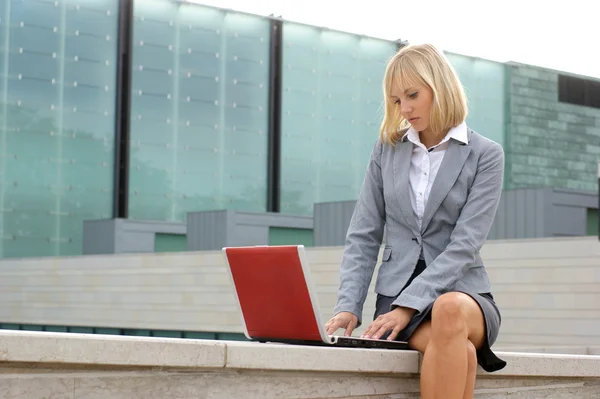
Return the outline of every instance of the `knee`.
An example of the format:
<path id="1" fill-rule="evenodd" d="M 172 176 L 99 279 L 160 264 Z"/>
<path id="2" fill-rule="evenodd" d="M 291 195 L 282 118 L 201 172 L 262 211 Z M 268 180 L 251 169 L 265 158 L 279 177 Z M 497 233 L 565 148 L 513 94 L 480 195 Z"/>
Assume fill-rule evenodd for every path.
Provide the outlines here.
<path id="1" fill-rule="evenodd" d="M 433 335 L 439 337 L 452 338 L 458 335 L 464 335 L 467 339 L 468 333 L 467 324 L 460 293 L 448 293 L 439 297 L 434 303 L 432 311 L 432 325 Z"/>

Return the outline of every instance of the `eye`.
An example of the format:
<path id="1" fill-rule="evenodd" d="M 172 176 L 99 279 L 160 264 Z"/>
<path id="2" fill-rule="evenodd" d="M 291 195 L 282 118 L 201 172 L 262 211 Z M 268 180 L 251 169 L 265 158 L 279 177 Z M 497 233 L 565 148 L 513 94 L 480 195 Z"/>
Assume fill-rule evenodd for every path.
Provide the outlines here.
<path id="1" fill-rule="evenodd" d="M 418 94 L 418 92 L 414 92 L 410 94 L 409 97 L 409 98 L 413 99 L 417 98 Z"/>
<path id="2" fill-rule="evenodd" d="M 400 100 L 398 100 L 400 99 L 396 100 L 395 99 L 394 104 L 400 104 Z"/>

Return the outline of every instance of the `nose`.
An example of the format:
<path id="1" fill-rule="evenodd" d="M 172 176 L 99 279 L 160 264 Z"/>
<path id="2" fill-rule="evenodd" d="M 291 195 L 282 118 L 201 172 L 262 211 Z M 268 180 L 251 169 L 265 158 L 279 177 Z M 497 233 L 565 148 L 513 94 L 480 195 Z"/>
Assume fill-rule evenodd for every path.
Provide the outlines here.
<path id="1" fill-rule="evenodd" d="M 402 115 L 406 118 L 409 116 L 412 111 L 412 107 L 407 104 L 405 103 L 407 102 L 403 102 L 402 104 L 401 102 L 401 111 Z"/>

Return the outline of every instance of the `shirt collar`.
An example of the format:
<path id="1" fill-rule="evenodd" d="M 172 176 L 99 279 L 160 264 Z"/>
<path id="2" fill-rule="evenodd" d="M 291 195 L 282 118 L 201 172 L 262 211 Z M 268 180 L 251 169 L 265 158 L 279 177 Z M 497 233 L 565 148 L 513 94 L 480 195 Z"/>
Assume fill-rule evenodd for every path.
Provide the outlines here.
<path id="1" fill-rule="evenodd" d="M 468 144 L 468 132 L 466 123 L 464 121 L 457 126 L 450 129 L 447 134 L 444 138 L 438 145 L 442 144 L 450 139 L 456 140 L 464 144 Z M 417 131 L 411 126 L 408 130 L 403 136 L 401 141 L 405 141 L 407 139 L 416 145 L 421 144 L 419 135 Z"/>

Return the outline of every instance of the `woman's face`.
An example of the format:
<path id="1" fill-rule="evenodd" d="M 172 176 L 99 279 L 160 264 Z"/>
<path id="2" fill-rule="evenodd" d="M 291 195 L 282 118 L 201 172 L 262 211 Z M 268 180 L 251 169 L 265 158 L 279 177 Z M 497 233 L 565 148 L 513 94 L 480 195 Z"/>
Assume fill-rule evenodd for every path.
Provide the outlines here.
<path id="1" fill-rule="evenodd" d="M 430 117 L 433 100 L 433 95 L 432 91 L 428 86 L 420 85 L 412 85 L 404 88 L 401 84 L 394 84 L 391 91 L 391 99 L 400 109 L 401 114 L 412 126 L 418 132 L 425 133 L 429 133 Z"/>

